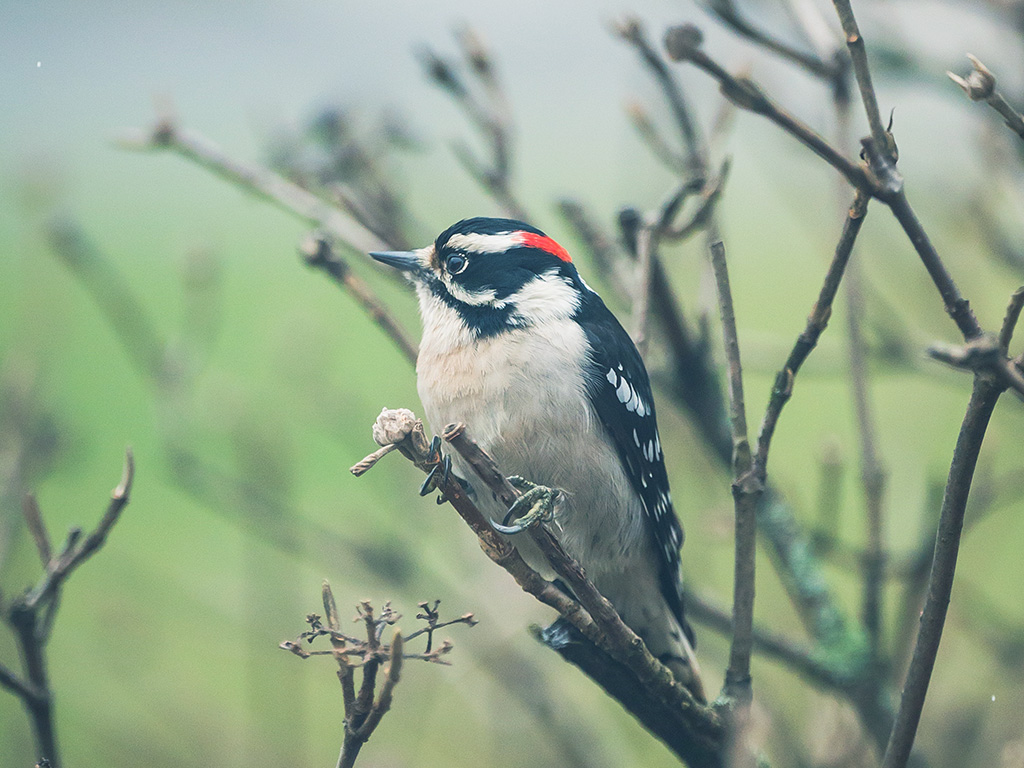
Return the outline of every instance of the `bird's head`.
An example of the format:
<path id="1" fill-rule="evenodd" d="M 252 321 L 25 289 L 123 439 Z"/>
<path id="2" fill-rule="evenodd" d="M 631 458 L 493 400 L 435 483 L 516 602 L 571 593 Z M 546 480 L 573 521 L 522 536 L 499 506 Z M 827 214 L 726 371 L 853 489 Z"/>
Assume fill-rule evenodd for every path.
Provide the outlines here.
<path id="1" fill-rule="evenodd" d="M 525 327 L 556 319 L 568 319 L 578 312 L 584 293 L 589 290 L 579 276 L 566 249 L 537 229 L 514 219 L 472 218 L 460 221 L 442 232 L 431 245 L 410 252 L 377 252 L 369 254 L 375 259 L 403 271 L 417 285 L 424 322 L 430 321 L 430 313 L 456 314 L 475 337 L 490 336 L 506 330 Z"/>

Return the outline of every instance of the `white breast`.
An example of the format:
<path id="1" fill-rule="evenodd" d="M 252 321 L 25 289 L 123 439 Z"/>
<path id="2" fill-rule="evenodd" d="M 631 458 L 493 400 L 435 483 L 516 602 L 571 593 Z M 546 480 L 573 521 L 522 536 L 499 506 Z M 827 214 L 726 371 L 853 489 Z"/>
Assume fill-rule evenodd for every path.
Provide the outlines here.
<path id="1" fill-rule="evenodd" d="M 432 297 L 421 295 L 421 302 L 435 302 L 423 312 L 425 327 L 417 366 L 419 394 L 432 430 L 439 434 L 449 423 L 464 422 L 473 438 L 494 457 L 504 474 L 518 474 L 533 482 L 563 489 L 568 497 L 558 516 L 563 544 L 577 557 L 592 576 L 617 567 L 647 545 L 639 502 L 621 466 L 616 451 L 589 402 L 578 361 L 583 360 L 588 345 L 582 328 L 570 319 L 555 319 L 538 326 L 514 329 L 490 338 L 476 339 L 465 328 L 457 313 Z M 477 497 L 485 512 L 500 520 L 503 512 L 485 492 Z M 474 477 L 456 460 L 456 469 L 473 481 Z"/>

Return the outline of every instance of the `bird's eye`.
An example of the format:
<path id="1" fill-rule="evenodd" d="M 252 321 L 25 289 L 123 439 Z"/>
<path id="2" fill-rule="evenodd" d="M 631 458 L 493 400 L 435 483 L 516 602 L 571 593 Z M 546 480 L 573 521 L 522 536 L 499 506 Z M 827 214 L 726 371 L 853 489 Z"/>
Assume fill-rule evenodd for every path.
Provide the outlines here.
<path id="1" fill-rule="evenodd" d="M 448 256 L 445 261 L 445 267 L 449 274 L 456 275 L 464 271 L 468 264 L 467 258 L 461 254 L 456 253 Z"/>

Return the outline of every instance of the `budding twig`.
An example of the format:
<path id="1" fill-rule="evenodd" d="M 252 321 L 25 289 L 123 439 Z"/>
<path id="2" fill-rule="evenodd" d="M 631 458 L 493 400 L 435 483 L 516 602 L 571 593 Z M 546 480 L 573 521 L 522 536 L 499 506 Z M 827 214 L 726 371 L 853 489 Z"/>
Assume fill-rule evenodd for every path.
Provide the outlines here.
<path id="1" fill-rule="evenodd" d="M 1002 94 L 995 89 L 996 81 L 995 76 L 981 61 L 971 54 L 966 54 L 974 69 L 965 79 L 951 72 L 947 72 L 948 77 L 965 91 L 966 95 L 973 101 L 985 101 L 1003 117 L 1007 126 L 1024 139 L 1024 116 L 1011 106 Z"/>

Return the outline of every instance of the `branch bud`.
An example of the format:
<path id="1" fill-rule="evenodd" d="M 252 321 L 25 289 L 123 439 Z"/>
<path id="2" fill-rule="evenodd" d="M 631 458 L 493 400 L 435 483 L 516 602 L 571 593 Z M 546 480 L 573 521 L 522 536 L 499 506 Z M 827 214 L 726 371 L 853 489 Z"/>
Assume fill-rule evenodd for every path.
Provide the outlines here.
<path id="1" fill-rule="evenodd" d="M 951 72 L 946 72 L 951 80 L 961 87 L 972 101 L 979 101 L 989 99 L 995 92 L 996 79 L 993 73 L 973 55 L 967 54 L 973 66 L 973 70 L 966 78 L 962 78 Z"/>
<path id="2" fill-rule="evenodd" d="M 697 26 L 688 23 L 671 27 L 665 32 L 664 45 L 669 57 L 676 61 L 688 61 L 694 59 L 694 54 L 699 51 L 703 40 L 703 34 Z"/>

